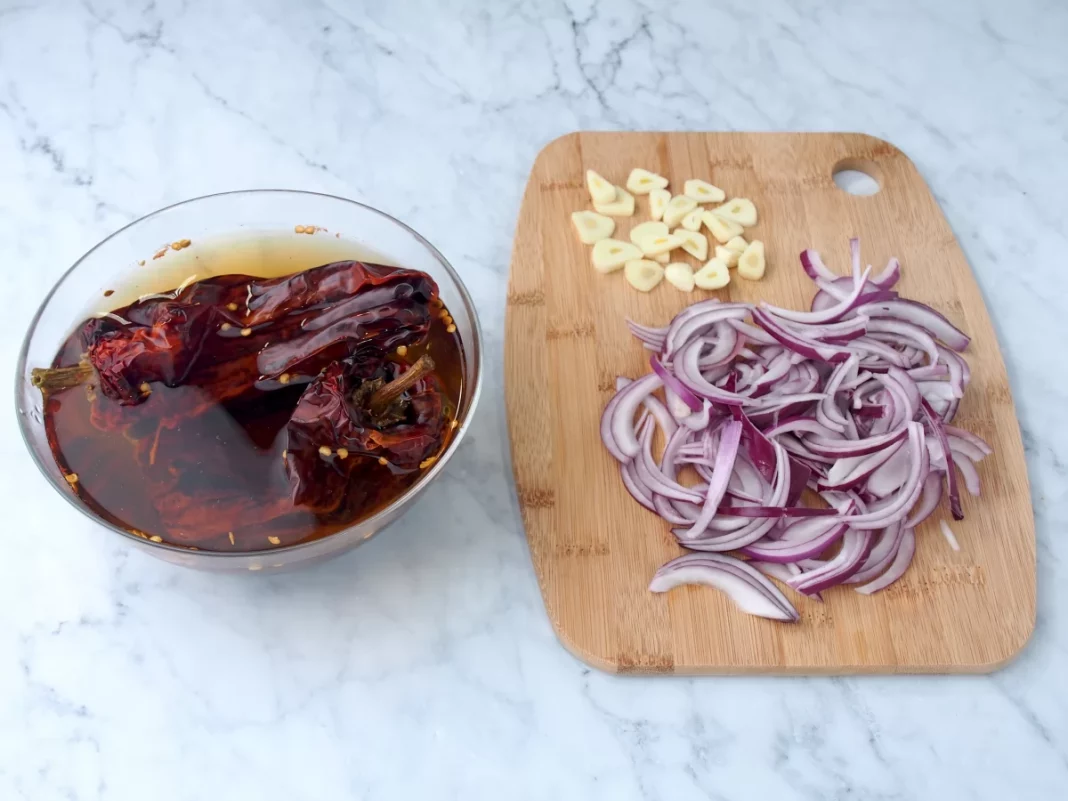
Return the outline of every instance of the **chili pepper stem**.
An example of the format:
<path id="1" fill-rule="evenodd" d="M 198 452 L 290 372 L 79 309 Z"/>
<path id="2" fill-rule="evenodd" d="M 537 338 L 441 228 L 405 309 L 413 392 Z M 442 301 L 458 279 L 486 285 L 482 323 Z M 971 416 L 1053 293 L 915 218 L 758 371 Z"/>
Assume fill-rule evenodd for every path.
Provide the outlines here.
<path id="1" fill-rule="evenodd" d="M 45 393 L 63 390 L 85 383 L 95 374 L 91 365 L 85 360 L 74 366 L 54 368 L 34 368 L 31 372 L 31 383 Z"/>
<path id="2" fill-rule="evenodd" d="M 425 376 L 433 371 L 435 366 L 433 361 L 429 356 L 424 354 L 402 375 L 391 382 L 380 387 L 371 397 L 368 405 L 370 410 L 374 414 L 378 414 L 385 410 L 388 406 L 402 394 Z"/>

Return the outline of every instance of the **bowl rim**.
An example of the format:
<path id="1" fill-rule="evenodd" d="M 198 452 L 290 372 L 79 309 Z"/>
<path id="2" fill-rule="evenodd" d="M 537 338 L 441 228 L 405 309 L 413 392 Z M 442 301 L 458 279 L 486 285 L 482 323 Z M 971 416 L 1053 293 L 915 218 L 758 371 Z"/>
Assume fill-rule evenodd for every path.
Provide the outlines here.
<path id="1" fill-rule="evenodd" d="M 319 546 L 323 542 L 345 534 L 354 526 L 369 524 L 386 519 L 423 490 L 442 472 L 466 434 L 477 407 L 482 391 L 483 377 L 482 328 L 476 307 L 464 282 L 447 258 L 429 241 L 410 226 L 388 213 L 362 202 L 326 193 L 292 189 L 262 188 L 236 190 L 207 194 L 177 202 L 148 213 L 112 232 L 80 256 L 56 281 L 40 303 L 27 328 L 18 354 L 14 386 L 16 414 L 22 439 L 33 461 L 46 480 L 69 504 L 95 523 L 126 538 L 134 544 L 203 559 L 233 560 L 260 556 L 285 554 Z M 269 195 L 273 194 L 315 197 L 350 204 L 377 215 L 405 230 L 438 261 L 455 284 L 465 308 L 472 322 L 473 342 L 464 344 L 463 353 L 465 360 L 469 358 L 474 370 L 467 410 L 448 446 L 433 465 L 414 483 L 387 505 L 376 512 L 330 535 L 286 546 L 248 551 L 206 551 L 138 537 L 91 512 L 53 478 L 39 457 L 30 439 L 22 403 L 21 389 L 25 379 L 30 342 L 40 320 L 53 297 L 70 275 L 88 258 L 106 243 L 145 221 L 180 207 L 216 198 L 241 195 Z"/>

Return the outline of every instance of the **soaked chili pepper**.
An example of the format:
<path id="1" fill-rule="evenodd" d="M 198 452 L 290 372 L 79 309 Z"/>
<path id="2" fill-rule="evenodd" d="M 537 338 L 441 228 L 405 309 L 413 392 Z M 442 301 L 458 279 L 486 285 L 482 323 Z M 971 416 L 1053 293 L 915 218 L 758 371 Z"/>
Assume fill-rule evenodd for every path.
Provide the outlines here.
<path id="1" fill-rule="evenodd" d="M 286 428 L 287 448 L 286 468 L 295 504 L 325 512 L 334 510 L 341 502 L 352 469 L 360 466 L 363 460 L 384 461 L 394 471 L 411 472 L 440 450 L 445 434 L 441 387 L 429 358 L 425 356 L 406 370 L 409 378 L 404 390 L 381 409 L 375 409 L 376 394 L 385 395 L 390 384 L 404 380 L 405 370 L 395 362 L 384 365 L 372 376 L 362 379 L 344 363 L 334 363 L 306 388 Z"/>
<path id="2" fill-rule="evenodd" d="M 241 275 L 227 275 L 194 282 L 170 295 L 153 295 L 84 324 L 79 332 L 88 365 L 96 371 L 103 395 L 126 407 L 143 403 L 155 382 L 175 386 L 198 386 L 210 390 L 214 399 L 230 399 L 292 383 L 309 383 L 328 363 L 355 356 L 361 364 L 424 338 L 431 319 L 428 303 L 438 294 L 436 284 L 425 273 L 352 261 L 327 264 L 290 277 L 268 280 Z"/>
<path id="3" fill-rule="evenodd" d="M 46 427 L 59 465 L 85 474 L 74 491 L 99 513 L 133 530 L 161 534 L 166 541 L 211 549 L 250 550 L 321 536 L 380 508 L 409 487 L 446 443 L 459 389 L 460 341 L 441 323 L 435 282 L 420 272 L 357 262 L 337 262 L 273 281 L 233 274 L 184 285 L 173 292 L 149 296 L 82 325 L 58 353 L 52 369 L 34 371 L 46 396 Z M 425 352 L 431 345 L 444 361 L 445 373 L 439 375 Z M 83 466 L 93 462 L 109 466 L 102 475 Z"/>

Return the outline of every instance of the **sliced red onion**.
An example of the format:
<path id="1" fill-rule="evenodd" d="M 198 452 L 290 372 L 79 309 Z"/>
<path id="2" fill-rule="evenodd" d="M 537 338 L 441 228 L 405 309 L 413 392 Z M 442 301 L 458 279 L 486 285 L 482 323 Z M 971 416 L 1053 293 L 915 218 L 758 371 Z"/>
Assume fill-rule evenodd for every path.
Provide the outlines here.
<path id="1" fill-rule="evenodd" d="M 606 447 L 621 461 L 627 461 L 638 454 L 640 447 L 635 430 L 634 417 L 638 407 L 646 397 L 662 385 L 660 378 L 654 374 L 649 374 L 624 387 L 616 396 L 618 403 L 609 405 L 612 411 L 610 416 L 607 409 L 602 419 L 601 434 Z M 606 437 L 606 419 L 608 431 Z"/>
<path id="2" fill-rule="evenodd" d="M 856 588 L 856 592 L 867 595 L 872 594 L 886 588 L 899 579 L 906 571 L 912 560 L 915 550 L 915 538 L 913 529 L 906 529 L 896 555 L 891 565 L 883 575 L 869 583 Z"/>
<path id="3" fill-rule="evenodd" d="M 714 517 L 726 491 L 734 465 L 741 439 L 742 425 L 736 421 L 730 421 L 723 426 L 712 477 L 705 498 L 701 514 L 687 532 L 687 537 L 694 538 L 703 533 Z"/>
<path id="4" fill-rule="evenodd" d="M 621 475 L 624 486 L 634 499 L 640 504 L 651 511 L 659 511 L 654 504 L 654 498 L 643 485 L 639 482 L 635 476 L 633 463 L 625 463 L 620 464 Z"/>
<path id="5" fill-rule="evenodd" d="M 948 523 L 943 519 L 939 521 L 940 529 L 943 535 L 952 549 L 955 551 L 960 551 L 961 549 L 958 541 Z"/>
<path id="6" fill-rule="evenodd" d="M 741 560 L 718 554 L 689 554 L 668 562 L 658 570 L 649 586 L 650 591 L 658 593 L 666 592 L 684 584 L 703 584 L 721 590 L 743 611 L 756 616 L 795 623 L 801 617 L 783 593 L 759 572 Z"/>
<path id="7" fill-rule="evenodd" d="M 836 458 L 847 456 L 862 456 L 876 452 L 905 439 L 908 433 L 907 426 L 886 434 L 859 440 L 832 439 L 817 437 L 806 437 L 804 443 L 807 448 L 815 453 Z"/>
<path id="8" fill-rule="evenodd" d="M 900 277 L 900 264 L 897 258 L 891 257 L 886 266 L 879 274 L 870 278 L 869 281 L 880 289 L 889 290 L 896 284 Z"/>
<path id="9" fill-rule="evenodd" d="M 663 346 L 666 337 L 667 329 L 644 326 L 628 320 L 627 324 L 633 335 L 651 349 L 659 351 Z"/>
<path id="10" fill-rule="evenodd" d="M 759 310 L 753 310 L 753 321 L 762 328 L 776 340 L 789 349 L 807 358 L 827 362 L 846 361 L 852 352 L 843 347 L 808 339 L 779 323 L 771 315 Z"/>
<path id="11" fill-rule="evenodd" d="M 806 594 L 822 591 L 845 581 L 857 571 L 870 552 L 874 538 L 873 531 L 856 531 L 850 527 L 842 537 L 843 543 L 841 548 L 835 556 L 821 566 L 792 579 L 789 583 L 793 589 Z"/>
<path id="12" fill-rule="evenodd" d="M 783 537 L 778 540 L 756 543 L 740 548 L 739 552 L 749 557 L 767 562 L 792 563 L 804 559 L 817 557 L 840 539 L 848 529 L 848 525 L 841 520 L 813 519 L 806 519 L 792 525 L 788 529 L 804 528 L 805 539 Z"/>
<path id="13" fill-rule="evenodd" d="M 793 518 L 807 518 L 837 516 L 837 512 L 833 509 L 799 506 L 772 506 L 750 505 L 724 504 L 719 507 L 718 514 L 750 518 L 776 518 L 780 519 Z"/>
<path id="14" fill-rule="evenodd" d="M 650 364 L 654 372 L 659 376 L 666 386 L 686 404 L 692 412 L 700 411 L 702 407 L 702 401 L 696 395 L 668 370 L 663 366 L 657 356 L 650 356 Z"/>
<path id="15" fill-rule="evenodd" d="M 874 545 L 868 557 L 855 574 L 846 579 L 845 584 L 863 584 L 882 574 L 894 561 L 904 536 L 905 529 L 901 523 L 894 523 L 882 531 Z"/>
<path id="16" fill-rule="evenodd" d="M 946 461 L 946 481 L 950 499 L 951 513 L 955 520 L 960 520 L 964 517 L 961 505 L 959 491 L 956 481 L 956 476 L 949 462 L 951 451 L 943 422 L 925 398 L 921 402 L 921 407 L 925 413 L 926 421 L 942 450 L 943 457 Z"/>
<path id="17" fill-rule="evenodd" d="M 743 321 L 750 313 L 750 304 L 726 303 L 713 299 L 692 306 L 677 315 L 668 328 L 662 353 L 666 359 L 670 359 L 685 344 L 714 326 L 717 322 L 734 319 Z"/>
<path id="18" fill-rule="evenodd" d="M 864 482 L 878 469 L 890 460 L 897 454 L 902 452 L 902 444 L 898 442 L 866 455 L 840 458 L 830 467 L 826 476 L 818 482 L 818 489 L 823 490 L 851 489 Z"/>
<path id="19" fill-rule="evenodd" d="M 818 252 L 812 249 L 805 249 L 800 255 L 800 260 L 803 268 L 808 276 L 814 281 L 822 280 L 835 281 L 837 277 L 823 262 Z"/>
<path id="20" fill-rule="evenodd" d="M 909 471 L 912 467 L 907 448 L 900 445 L 878 468 L 871 473 L 866 482 L 865 489 L 871 495 L 877 498 L 885 498 L 905 484 L 909 477 Z"/>
<path id="21" fill-rule="evenodd" d="M 961 473 L 964 480 L 965 487 L 970 494 L 975 497 L 979 496 L 980 492 L 980 481 L 979 476 L 974 464 L 965 456 L 956 451 L 951 451 L 953 462 Z M 963 515 L 959 516 L 954 519 L 962 519 Z"/>
<path id="22" fill-rule="evenodd" d="M 752 583 L 743 563 L 717 553 L 734 550 L 757 560 L 749 569 L 766 567 L 806 595 L 849 581 L 865 594 L 887 586 L 906 569 L 914 551 L 914 527 L 934 512 L 947 485 L 955 513 L 959 511 L 958 474 L 969 492 L 979 492 L 977 464 L 991 448 L 974 434 L 949 426 L 970 379 L 968 364 L 955 352 L 966 347 L 968 339 L 932 308 L 899 298 L 892 290 L 901 270 L 894 259 L 877 276 L 862 270 L 857 243 L 851 242 L 851 277 L 837 278 L 811 251 L 802 258 L 826 301 L 808 313 L 707 300 L 683 311 L 665 328 L 630 326 L 644 345 L 663 354 L 651 360 L 653 373 L 633 382 L 621 378 L 601 420 L 602 440 L 621 465 L 621 477 L 629 493 L 671 525 L 679 543 L 712 562 L 717 573 Z M 676 477 L 684 465 L 698 472 L 705 482 L 688 488 Z M 663 431 L 667 443 L 658 465 L 651 452 L 655 426 Z M 800 506 L 805 487 L 816 490 L 829 507 Z"/>
<path id="23" fill-rule="evenodd" d="M 857 307 L 857 313 L 873 317 L 891 317 L 916 324 L 947 344 L 952 349 L 959 352 L 965 351 L 971 339 L 958 329 L 943 315 L 924 304 L 901 298 L 897 299 L 874 302 Z"/>
<path id="24" fill-rule="evenodd" d="M 943 489 L 942 471 L 931 470 L 924 480 L 922 495 L 918 505 L 914 507 L 904 525 L 908 528 L 914 528 L 927 519 L 935 510 L 941 500 Z"/>
<path id="25" fill-rule="evenodd" d="M 867 279 L 870 270 L 865 270 L 854 282 L 853 290 L 838 303 L 827 309 L 819 311 L 797 311 L 774 306 L 766 303 L 761 304 L 762 309 L 784 320 L 792 322 L 812 324 L 833 322 L 840 319 L 855 308 L 857 301 L 862 295 L 864 291 L 864 283 Z"/>
<path id="26" fill-rule="evenodd" d="M 989 455 L 993 453 L 992 449 L 983 439 L 972 433 L 960 428 L 946 424 L 944 427 L 948 435 L 967 442 L 980 451 L 985 455 Z"/>

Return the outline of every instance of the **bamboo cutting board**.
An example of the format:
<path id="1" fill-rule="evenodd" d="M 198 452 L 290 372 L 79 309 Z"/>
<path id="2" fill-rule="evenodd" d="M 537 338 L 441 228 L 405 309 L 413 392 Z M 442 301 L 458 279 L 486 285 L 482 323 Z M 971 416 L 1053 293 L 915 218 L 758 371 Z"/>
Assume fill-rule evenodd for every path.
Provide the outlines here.
<path id="1" fill-rule="evenodd" d="M 952 232 L 917 169 L 903 153 L 885 141 L 858 134 L 575 133 L 553 141 L 539 154 L 527 184 L 515 240 L 508 297 L 506 344 L 506 394 L 517 495 L 546 609 L 559 638 L 578 658 L 605 671 L 635 673 L 853 673 L 978 672 L 994 670 L 1022 649 L 1035 621 L 1035 537 L 1022 443 L 1004 365 L 981 294 Z M 747 616 L 710 587 L 684 587 L 659 596 L 646 590 L 656 568 L 682 552 L 661 520 L 632 501 L 599 437 L 599 418 L 619 375 L 635 377 L 648 372 L 648 354 L 626 329 L 626 319 L 663 326 L 682 308 L 713 293 L 682 294 L 664 281 L 648 295 L 634 291 L 620 274 L 596 274 L 570 223 L 570 212 L 591 207 L 583 180 L 587 167 L 622 185 L 633 166 L 668 176 L 675 194 L 687 178 L 700 178 L 756 203 L 760 222 L 745 237 L 765 241 L 768 266 L 764 281 L 750 283 L 736 277 L 718 297 L 807 309 L 814 289 L 797 260 L 801 249 L 814 246 L 834 270 L 848 273 L 848 237 L 860 236 L 863 260 L 880 270 L 890 256 L 900 257 L 904 276 L 896 289 L 941 311 L 973 338 L 966 355 L 974 376 L 955 423 L 986 438 L 995 452 L 979 465 L 983 496 L 964 498 L 965 520 L 952 526 L 962 549 L 953 552 L 938 530 L 939 518 L 951 519 L 944 504 L 917 532 L 917 555 L 908 573 L 887 591 L 868 597 L 843 587 L 828 591 L 822 604 L 786 591 L 801 613 L 801 623 L 790 625 Z M 877 179 L 882 189 L 870 197 L 853 196 L 837 188 L 831 176 L 837 169 L 859 167 Z M 649 218 L 647 197 L 639 197 L 634 217 L 617 220 L 616 238 L 626 240 L 630 227 Z"/>

